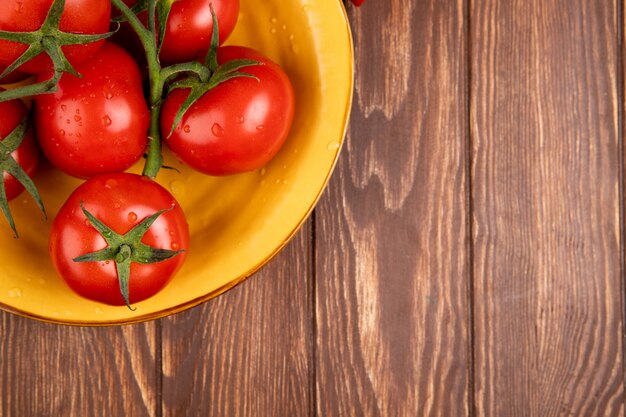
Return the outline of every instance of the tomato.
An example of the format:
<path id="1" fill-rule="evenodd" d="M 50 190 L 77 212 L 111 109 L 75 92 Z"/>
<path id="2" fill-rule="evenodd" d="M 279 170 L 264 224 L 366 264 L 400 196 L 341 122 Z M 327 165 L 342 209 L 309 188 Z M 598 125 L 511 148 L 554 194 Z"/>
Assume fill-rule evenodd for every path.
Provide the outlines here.
<path id="1" fill-rule="evenodd" d="M 253 170 L 262 167 L 279 151 L 288 135 L 294 116 L 294 94 L 292 86 L 287 76 L 280 66 L 252 49 L 236 46 L 226 46 L 218 49 L 218 62 L 222 63 L 237 59 L 253 59 L 263 64 L 243 68 L 239 71 L 254 75 L 257 79 L 242 77 L 230 79 L 208 92 L 190 107 L 169 138 L 167 138 L 178 110 L 189 94 L 189 89 L 175 89 L 167 97 L 162 107 L 160 123 L 164 141 L 180 160 L 201 172 L 212 175 L 229 175 Z"/>
<path id="2" fill-rule="evenodd" d="M 163 65 L 192 61 L 204 56 L 208 52 L 213 29 L 213 21 L 210 6 L 212 6 L 218 21 L 219 31 L 219 44 L 223 43 L 233 31 L 238 19 L 240 4 L 239 0 L 180 0 L 173 3 L 168 20 L 162 47 L 160 53 L 160 59 Z M 132 29 L 126 24 L 120 28 L 120 33 L 115 37 L 116 41 L 133 52 L 143 53 L 143 49 L 139 45 L 137 37 L 131 35 Z M 146 24 L 147 20 L 147 12 L 141 12 L 138 17 Z M 135 4 L 137 0 L 123 0 L 127 5 L 131 6 Z"/>
<path id="3" fill-rule="evenodd" d="M 84 34 L 99 34 L 106 33 L 109 27 L 111 12 L 111 0 L 66 0 L 65 7 L 61 18 L 60 29 L 65 32 Z M 4 0 L 0 12 L 0 30 L 18 32 L 25 32 L 34 31 L 40 28 L 54 0 Z M 102 46 L 102 40 L 83 45 L 73 45 L 63 46 L 62 49 L 70 63 L 74 66 L 92 56 Z M 10 41 L 0 40 L 0 66 L 9 66 L 27 49 L 27 45 Z M 19 67 L 21 71 L 34 74 L 51 71 L 52 63 L 49 57 L 44 54 L 41 54 Z"/>
<path id="4" fill-rule="evenodd" d="M 160 55 L 161 61 L 166 64 L 185 62 L 194 60 L 205 55 L 209 48 L 213 27 L 213 22 L 210 8 L 211 4 L 218 21 L 220 45 L 224 42 L 232 32 L 237 22 L 240 7 L 239 0 L 180 0 L 172 5 Z"/>
<path id="5" fill-rule="evenodd" d="M 32 128 L 29 128 L 26 133 L 20 145 L 15 151 L 11 153 L 12 158 L 20 165 L 27 175 L 32 177 L 37 167 L 39 159 L 39 150 L 36 144 L 35 136 Z M 10 101 L 0 102 L 0 138 L 4 139 L 19 125 L 27 114 L 28 110 L 24 103 L 19 100 L 12 100 Z M 3 171 L 3 178 L 6 194 L 9 201 L 17 197 L 24 189 L 21 183 L 11 175 Z"/>
<path id="6" fill-rule="evenodd" d="M 107 41 L 104 46 L 91 59 L 76 67 L 83 77 L 78 78 L 66 73 L 62 76 L 56 93 L 35 96 L 35 119 L 38 138 L 45 155 L 53 164 L 66 173 L 78 177 L 89 177 L 100 174 L 125 170 L 141 158 L 146 147 L 150 116 L 142 88 L 141 75 L 137 65 L 129 54 L 120 47 Z M 38 81 L 43 80 L 50 76 L 40 75 Z"/>
<path id="7" fill-rule="evenodd" d="M 116 173 L 94 177 L 84 182 L 71 194 L 54 219 L 49 239 L 49 251 L 54 267 L 58 273 L 77 294 L 89 299 L 112 305 L 122 305 L 126 303 L 121 293 L 115 261 L 77 262 L 74 258 L 102 250 L 108 246 L 102 234 L 91 225 L 81 206 L 116 233 L 125 234 L 149 216 L 161 210 L 168 210 L 161 214 L 142 237 L 140 242 L 154 248 L 176 251 L 189 249 L 189 232 L 185 216 L 179 204 L 169 192 L 157 183 L 146 177 L 127 173 Z M 186 252 L 181 252 L 166 260 L 148 264 L 130 262 L 130 277 L 128 282 L 129 302 L 134 303 L 147 299 L 162 290 L 184 263 Z"/>

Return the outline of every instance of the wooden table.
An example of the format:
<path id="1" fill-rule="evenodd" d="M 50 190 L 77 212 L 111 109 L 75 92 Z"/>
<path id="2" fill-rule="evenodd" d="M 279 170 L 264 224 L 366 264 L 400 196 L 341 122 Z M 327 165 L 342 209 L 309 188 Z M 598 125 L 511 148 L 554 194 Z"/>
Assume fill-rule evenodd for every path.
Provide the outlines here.
<path id="1" fill-rule="evenodd" d="M 146 324 L 106 328 L 79 328 L 45 324 L 0 312 L 0 417 L 79 416 L 370 417 L 463 416 L 624 416 L 624 65 L 623 2 L 602 0 L 369 0 L 359 9 L 347 5 L 355 39 L 356 87 L 351 124 L 339 164 L 315 213 L 284 251 L 255 276 L 224 295 L 190 311 Z"/>

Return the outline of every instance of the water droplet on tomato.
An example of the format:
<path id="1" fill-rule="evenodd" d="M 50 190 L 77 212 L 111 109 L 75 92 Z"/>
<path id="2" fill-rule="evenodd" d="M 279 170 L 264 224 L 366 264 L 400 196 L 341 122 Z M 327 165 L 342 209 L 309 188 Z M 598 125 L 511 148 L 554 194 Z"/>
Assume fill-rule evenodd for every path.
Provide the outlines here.
<path id="1" fill-rule="evenodd" d="M 107 113 L 101 120 L 102 125 L 106 127 L 111 125 L 112 122 L 110 117 Z"/>
<path id="2" fill-rule="evenodd" d="M 90 221 L 86 218 L 84 221 L 85 228 L 86 227 L 91 227 L 91 225 Z"/>
<path id="3" fill-rule="evenodd" d="M 255 127 L 257 128 L 256 129 L 259 131 L 263 131 L 265 128 L 265 126 L 263 125 L 259 125 Z"/>
<path id="4" fill-rule="evenodd" d="M 105 188 L 109 189 L 113 188 L 117 186 L 117 181 L 114 179 L 107 179 L 105 182 Z"/>
<path id="5" fill-rule="evenodd" d="M 236 122 L 239 124 L 243 124 L 245 120 L 243 115 L 239 115 L 236 119 Z"/>
<path id="6" fill-rule="evenodd" d="M 15 11 L 19 13 L 20 12 L 23 10 L 23 3 L 21 2 L 17 2 L 15 5 Z"/>
<path id="7" fill-rule="evenodd" d="M 59 136 L 65 136 L 66 132 L 64 131 L 66 130 L 60 129 L 58 133 Z"/>
<path id="8" fill-rule="evenodd" d="M 128 222 L 132 223 L 136 222 L 138 217 L 136 213 L 132 212 L 129 212 L 127 216 L 127 218 Z"/>
<path id="9" fill-rule="evenodd" d="M 176 242 L 171 242 L 171 245 L 170 246 L 172 250 L 178 250 L 179 246 L 180 245 Z"/>
<path id="10" fill-rule="evenodd" d="M 82 117 L 77 114 L 74 116 L 74 120 L 77 122 L 80 122 L 82 119 Z"/>
<path id="11" fill-rule="evenodd" d="M 60 107 L 62 111 L 65 111 L 63 112 L 67 111 L 67 105 L 63 104 L 60 106 Z"/>
<path id="12" fill-rule="evenodd" d="M 190 126 L 188 125 L 184 125 L 183 130 L 185 133 L 189 133 L 191 130 Z"/>
<path id="13" fill-rule="evenodd" d="M 217 123 L 214 123 L 211 129 L 212 133 L 216 136 L 219 137 L 223 136 L 224 132 L 224 130 L 222 126 Z"/>

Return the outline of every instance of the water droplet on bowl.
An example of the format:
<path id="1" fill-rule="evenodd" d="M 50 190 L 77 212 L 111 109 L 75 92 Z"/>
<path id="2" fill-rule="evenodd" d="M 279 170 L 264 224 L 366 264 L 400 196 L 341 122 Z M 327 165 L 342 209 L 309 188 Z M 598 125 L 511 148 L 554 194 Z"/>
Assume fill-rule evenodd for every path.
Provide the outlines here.
<path id="1" fill-rule="evenodd" d="M 103 309 L 99 307 L 95 307 L 94 310 L 95 314 L 99 315 L 103 315 L 104 314 L 104 310 Z"/>
<path id="2" fill-rule="evenodd" d="M 169 186 L 170 190 L 175 197 L 179 197 L 186 193 L 186 187 L 185 183 L 179 180 L 174 180 L 170 182 Z"/>
<path id="3" fill-rule="evenodd" d="M 330 151 L 333 151 L 338 149 L 340 145 L 338 142 L 331 142 L 327 145 L 327 149 Z"/>
<path id="4" fill-rule="evenodd" d="M 22 290 L 19 288 L 16 287 L 11 289 L 8 292 L 8 296 L 11 298 L 18 298 L 22 296 Z"/>

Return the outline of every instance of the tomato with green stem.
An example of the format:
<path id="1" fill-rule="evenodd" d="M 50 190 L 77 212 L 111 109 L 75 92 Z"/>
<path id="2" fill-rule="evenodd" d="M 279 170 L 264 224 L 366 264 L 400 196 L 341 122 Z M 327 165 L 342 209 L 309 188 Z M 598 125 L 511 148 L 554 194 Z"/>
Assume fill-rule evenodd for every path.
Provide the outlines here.
<path id="1" fill-rule="evenodd" d="M 145 151 L 150 120 L 149 110 L 143 92 L 141 75 L 135 60 L 123 49 L 109 41 L 89 60 L 76 67 L 82 75 L 81 79 L 67 73 L 61 77 L 55 93 L 38 95 L 34 99 L 36 129 L 43 152 L 54 165 L 67 174 L 83 178 L 100 174 L 125 170 L 139 160 Z M 38 79 L 42 81 L 50 75 L 40 75 Z"/>
<path id="2" fill-rule="evenodd" d="M 20 195 L 26 188 L 45 215 L 44 208 L 37 190 L 31 178 L 36 170 L 39 160 L 39 150 L 37 146 L 34 133 L 30 123 L 29 111 L 24 103 L 19 100 L 0 102 L 0 170 L 3 176 L 3 180 L 0 184 L 0 208 L 17 237 L 15 224 L 7 202 Z"/>
<path id="3" fill-rule="evenodd" d="M 151 297 L 163 289 L 184 263 L 189 244 L 189 231 L 185 216 L 179 204 L 169 192 L 156 182 L 144 176 L 127 173 L 117 173 L 97 176 L 85 181 L 71 194 L 54 219 L 49 240 L 49 252 L 56 271 L 76 293 L 88 299 L 111 305 L 131 305 Z"/>
<path id="4" fill-rule="evenodd" d="M 63 34 L 98 35 L 107 33 L 111 15 L 111 0 L 64 0 L 63 8 L 57 30 L 61 32 L 61 49 L 72 66 L 84 61 L 92 56 L 102 44 L 101 40 L 87 42 L 86 44 L 76 44 L 76 39 L 71 39 Z M 8 0 L 0 9 L 0 31 L 36 33 L 50 16 L 53 0 Z M 1 39 L 0 44 L 0 65 L 7 67 L 12 64 L 33 45 L 6 39 Z M 50 58 L 44 54 L 37 54 L 19 67 L 21 71 L 35 74 L 50 71 L 53 67 Z M 46 38 L 58 34 L 42 33 L 38 42 Z"/>
<path id="5" fill-rule="evenodd" d="M 160 15 L 158 10 L 155 14 L 156 37 L 162 37 L 159 49 L 159 57 L 162 64 L 167 65 L 192 61 L 205 56 L 210 46 L 210 42 L 214 27 L 211 9 L 212 8 L 220 24 L 219 39 L 219 44 L 223 44 L 235 28 L 239 16 L 240 0 L 179 0 L 170 4 L 172 8 Z M 118 34 L 115 38 L 121 45 L 133 52 L 143 52 L 136 35 L 132 29 L 127 23 L 123 23 Z M 137 15 L 143 24 L 147 27 L 148 11 L 142 11 Z M 137 5 L 137 0 L 124 0 L 125 5 L 132 6 Z M 162 24 L 157 19 L 166 17 L 166 22 Z"/>
<path id="6" fill-rule="evenodd" d="M 161 129 L 165 143 L 182 162 L 203 173 L 216 176 L 237 174 L 257 169 L 268 163 L 278 152 L 287 138 L 293 121 L 295 104 L 294 90 L 288 77 L 281 67 L 257 51 L 241 46 L 226 46 L 217 49 L 217 62 L 224 66 L 236 60 L 249 60 L 258 64 L 245 66 L 245 75 L 229 78 L 207 91 L 185 111 L 179 122 L 177 116 L 192 90 L 188 88 L 176 88 L 167 95 L 161 110 Z"/>

